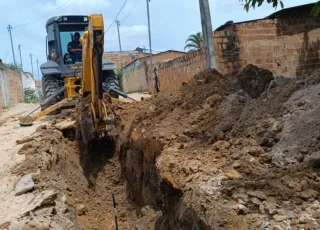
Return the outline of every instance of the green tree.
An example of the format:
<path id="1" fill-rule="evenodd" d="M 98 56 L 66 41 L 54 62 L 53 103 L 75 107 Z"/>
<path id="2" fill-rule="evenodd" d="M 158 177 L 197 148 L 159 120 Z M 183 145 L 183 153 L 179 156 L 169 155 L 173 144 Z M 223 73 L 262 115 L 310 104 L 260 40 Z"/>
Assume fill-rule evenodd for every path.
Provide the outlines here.
<path id="1" fill-rule="evenodd" d="M 320 1 L 318 1 L 314 7 L 311 12 L 311 14 L 313 17 L 317 17 L 319 15 L 320 11 Z"/>
<path id="2" fill-rule="evenodd" d="M 284 8 L 284 5 L 283 0 L 241 0 L 239 1 L 244 2 L 244 8 L 247 12 L 251 8 L 259 7 L 265 2 L 269 3 L 267 4 L 273 4 L 271 5 L 275 8 L 277 8 L 279 4 L 282 7 L 280 8 Z M 318 1 L 315 5 L 311 12 L 311 15 L 315 17 L 319 15 L 320 9 L 320 1 Z"/>
<path id="3" fill-rule="evenodd" d="M 184 48 L 184 50 L 189 49 L 189 53 L 190 52 L 197 50 L 201 48 L 201 42 L 203 41 L 203 37 L 201 33 L 199 31 L 198 33 L 190 35 L 186 41 L 185 44 L 186 44 Z"/>
<path id="4" fill-rule="evenodd" d="M 116 75 L 119 83 L 120 88 L 122 91 L 122 83 L 123 73 L 121 69 L 117 69 L 116 71 Z"/>
<path id="5" fill-rule="evenodd" d="M 39 98 L 35 90 L 31 88 L 28 88 L 24 89 L 24 94 L 25 102 L 28 103 L 37 103 L 39 102 Z"/>
<path id="6" fill-rule="evenodd" d="M 7 68 L 14 70 L 15 70 L 19 67 L 13 63 L 3 63 L 3 65 Z"/>

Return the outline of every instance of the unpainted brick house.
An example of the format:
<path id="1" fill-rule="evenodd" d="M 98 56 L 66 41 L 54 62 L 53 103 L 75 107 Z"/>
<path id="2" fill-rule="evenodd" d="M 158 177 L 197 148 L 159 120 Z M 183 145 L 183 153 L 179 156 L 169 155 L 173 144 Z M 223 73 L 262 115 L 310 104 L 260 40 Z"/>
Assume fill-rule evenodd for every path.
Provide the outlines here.
<path id="1" fill-rule="evenodd" d="M 214 41 L 217 59 L 217 64 L 218 70 L 225 74 L 236 73 L 249 64 L 252 64 L 272 71 L 274 75 L 281 75 L 287 77 L 296 77 L 302 75 L 307 72 L 320 68 L 320 17 L 314 18 L 309 15 L 315 4 L 308 4 L 281 10 L 265 18 L 256 20 L 235 23 L 229 22 L 221 26 L 214 31 Z M 171 91 L 176 89 L 184 82 L 188 81 L 196 74 L 205 69 L 205 58 L 204 49 L 182 55 L 169 61 L 164 61 L 155 65 L 157 69 L 160 85 L 160 91 Z M 149 92 L 155 92 L 154 75 L 152 72 L 141 69 L 137 69 L 135 76 L 143 76 L 143 89 L 148 83 Z M 126 86 L 134 86 L 130 92 L 134 91 L 139 81 L 142 82 L 139 77 L 131 78 L 134 82 L 128 81 Z"/>
<path id="2" fill-rule="evenodd" d="M 122 62 L 123 66 L 125 66 L 134 60 L 138 58 L 147 57 L 145 56 L 149 55 L 141 51 L 123 51 L 122 54 Z M 121 69 L 121 63 L 120 56 L 120 52 L 107 52 L 103 54 L 103 58 L 106 59 L 113 61 L 118 69 Z"/>
<path id="3" fill-rule="evenodd" d="M 127 93 L 136 92 L 145 92 L 149 91 L 149 89 L 153 84 L 153 71 L 150 70 L 150 60 L 149 55 L 144 57 L 136 59 L 124 66 L 124 70 L 122 82 L 123 91 Z M 165 63 L 173 59 L 175 59 L 185 55 L 187 53 L 173 50 L 168 50 L 163 52 L 152 55 L 153 65 L 157 66 L 161 63 Z"/>
<path id="4" fill-rule="evenodd" d="M 307 71 L 313 70 L 320 67 L 320 59 L 319 55 L 320 41 L 320 18 L 311 18 L 310 13 L 315 4 L 308 4 L 281 10 L 263 19 L 237 23 L 228 23 L 220 27 L 214 31 L 214 42 L 217 55 L 217 61 L 218 67 L 223 74 L 236 72 L 247 65 L 252 64 L 271 70 L 276 75 L 280 75 L 288 77 L 295 77 L 303 74 Z"/>

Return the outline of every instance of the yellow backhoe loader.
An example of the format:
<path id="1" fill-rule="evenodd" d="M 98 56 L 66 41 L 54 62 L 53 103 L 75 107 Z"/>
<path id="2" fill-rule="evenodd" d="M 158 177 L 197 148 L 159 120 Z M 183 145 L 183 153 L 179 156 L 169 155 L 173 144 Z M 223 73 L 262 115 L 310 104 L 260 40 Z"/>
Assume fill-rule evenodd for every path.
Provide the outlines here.
<path id="1" fill-rule="evenodd" d="M 41 65 L 43 94 L 43 99 L 40 104 L 42 111 L 32 116 L 33 111 L 21 120 L 20 125 L 30 125 L 34 120 L 44 116 L 63 107 L 76 105 L 77 116 L 80 124 L 81 133 L 83 140 L 86 144 L 95 139 L 106 135 L 111 122 L 112 124 L 112 115 L 108 117 L 108 102 L 103 100 L 104 92 L 108 93 L 110 97 L 116 98 L 120 95 L 127 98 L 127 94 L 121 93 L 115 72 L 115 67 L 114 63 L 103 59 L 104 43 L 104 28 L 103 17 L 100 13 L 87 16 L 62 16 L 49 19 L 46 26 L 48 35 L 47 40 L 49 53 L 47 62 Z M 81 34 L 80 42 L 82 55 L 78 55 L 76 60 L 67 52 L 70 41 L 67 35 L 69 34 L 72 38 L 75 34 Z M 58 58 L 64 53 L 63 59 Z"/>

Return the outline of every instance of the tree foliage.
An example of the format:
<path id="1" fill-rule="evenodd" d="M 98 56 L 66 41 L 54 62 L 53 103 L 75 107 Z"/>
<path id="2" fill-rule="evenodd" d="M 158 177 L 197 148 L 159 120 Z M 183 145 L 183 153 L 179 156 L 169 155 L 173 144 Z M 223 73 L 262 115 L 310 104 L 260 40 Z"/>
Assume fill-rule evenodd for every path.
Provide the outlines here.
<path id="1" fill-rule="evenodd" d="M 272 4 L 273 7 L 276 8 L 280 5 L 281 8 L 284 8 L 284 4 L 283 0 L 241 0 L 239 1 L 244 2 L 244 8 L 247 12 L 251 8 L 255 9 L 255 7 L 259 7 L 265 2 L 269 3 L 267 4 Z M 320 1 L 319 1 L 314 5 L 316 6 L 312 9 L 311 14 L 314 17 L 318 16 L 320 12 Z"/>
<path id="2" fill-rule="evenodd" d="M 122 91 L 122 83 L 123 73 L 121 69 L 117 69 L 116 71 L 116 75 L 119 83 L 120 88 Z"/>
<path id="3" fill-rule="evenodd" d="M 203 37 L 201 33 L 199 31 L 198 33 L 190 35 L 186 41 L 185 44 L 186 44 L 184 48 L 184 50 L 189 49 L 189 53 L 190 52 L 197 50 L 201 48 L 201 42 L 203 41 Z"/>
<path id="4" fill-rule="evenodd" d="M 311 14 L 313 17 L 317 17 L 319 15 L 320 11 L 320 1 L 318 1 L 314 7 L 311 12 Z"/>
<path id="5" fill-rule="evenodd" d="M 19 67 L 13 63 L 3 63 L 3 65 L 7 68 L 14 70 L 15 70 Z"/>
<path id="6" fill-rule="evenodd" d="M 25 90 L 24 88 L 24 95 L 25 103 L 37 103 L 39 102 L 39 98 L 38 95 L 34 89 L 30 88 L 26 88 Z"/>

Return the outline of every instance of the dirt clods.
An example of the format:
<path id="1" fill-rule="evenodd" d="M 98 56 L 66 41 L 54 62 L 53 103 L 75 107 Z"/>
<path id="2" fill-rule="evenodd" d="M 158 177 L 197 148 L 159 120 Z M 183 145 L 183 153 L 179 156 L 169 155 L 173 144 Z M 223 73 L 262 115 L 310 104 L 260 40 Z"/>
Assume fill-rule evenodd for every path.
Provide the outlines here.
<path id="1" fill-rule="evenodd" d="M 34 194 L 35 199 L 16 222 L 2 224 L 18 230 L 23 224 L 31 229 L 115 229 L 114 203 L 111 194 L 115 194 L 119 229 L 194 230 L 204 229 L 229 230 L 270 229 L 304 229 L 313 230 L 320 229 L 320 173 L 319 169 L 320 129 L 319 115 L 320 111 L 320 70 L 296 79 L 274 77 L 270 71 L 250 65 L 237 74 L 224 76 L 215 70 L 206 70 L 196 75 L 192 80 L 181 85 L 177 92 L 161 93 L 138 103 L 113 102 L 110 109 L 115 116 L 116 129 L 110 137 L 86 147 L 79 142 L 72 118 L 61 119 L 38 129 L 29 141 L 21 141 L 22 146 L 19 153 L 25 155 L 26 160 L 11 172 L 21 176 L 31 174 L 35 185 L 29 193 Z"/>
<path id="2" fill-rule="evenodd" d="M 13 173 L 20 176 L 26 175 L 34 180 L 32 192 L 29 188 L 27 192 L 32 193 L 35 197 L 28 207 L 22 210 L 21 218 L 8 223 L 10 229 L 100 229 L 115 229 L 115 219 L 112 198 L 112 193 L 115 194 L 117 204 L 118 224 L 121 229 L 152 229 L 159 214 L 148 207 L 141 209 L 130 202 L 127 186 L 121 175 L 121 166 L 115 151 L 116 143 L 113 138 L 104 139 L 86 146 L 77 138 L 76 130 L 72 119 L 67 117 L 55 119 L 48 125 L 40 127 L 27 141 L 20 141 L 19 144 L 23 144 L 19 151 L 19 155 L 25 155 L 26 159 L 16 168 L 12 169 Z"/>
<path id="3" fill-rule="evenodd" d="M 142 206 L 149 205 L 157 210 L 162 210 L 162 215 L 157 221 L 155 229 L 257 229 L 263 228 L 276 229 L 320 229 L 320 220 L 315 218 L 320 210 L 319 199 L 320 183 L 319 161 L 320 125 L 318 117 L 320 113 L 320 104 L 319 95 L 320 89 L 319 70 L 300 79 L 291 79 L 280 77 L 274 77 L 270 71 L 249 65 L 236 75 L 223 76 L 214 70 L 207 70 L 197 75 L 190 81 L 182 85 L 179 91 L 172 93 L 161 93 L 156 97 L 129 108 L 136 113 L 121 146 L 121 162 L 135 201 Z M 120 118 L 122 113 L 118 111 Z"/>

